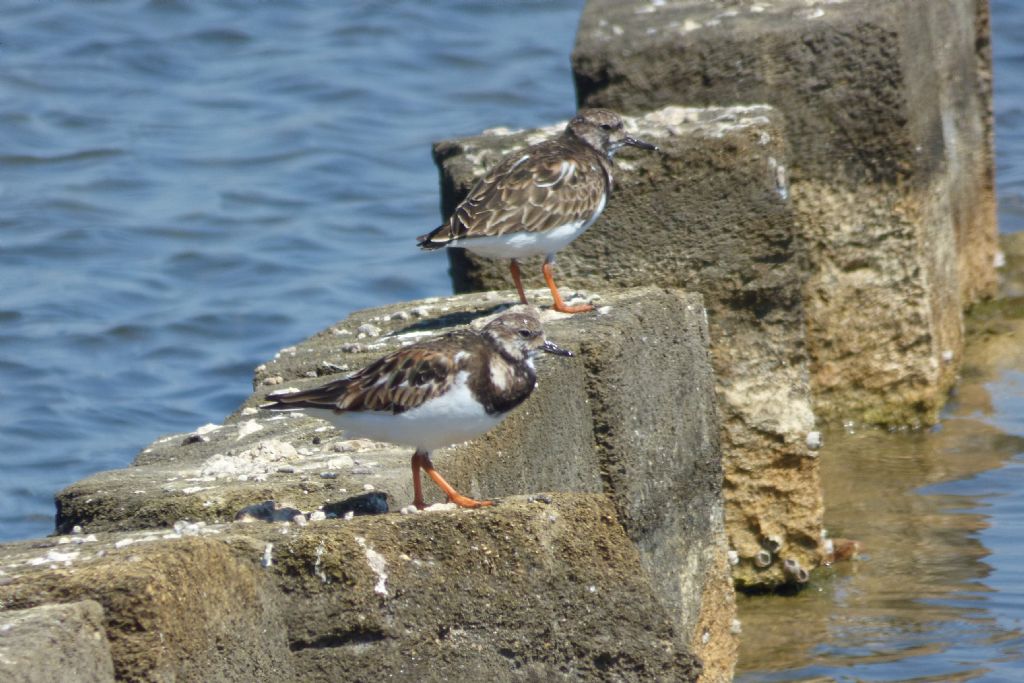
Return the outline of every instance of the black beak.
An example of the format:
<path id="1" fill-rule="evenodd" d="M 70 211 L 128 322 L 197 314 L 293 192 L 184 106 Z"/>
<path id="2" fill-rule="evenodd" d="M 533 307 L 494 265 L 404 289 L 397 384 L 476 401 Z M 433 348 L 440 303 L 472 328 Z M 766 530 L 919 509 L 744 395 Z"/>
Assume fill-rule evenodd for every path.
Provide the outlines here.
<path id="1" fill-rule="evenodd" d="M 556 355 L 570 357 L 574 355 L 571 351 L 562 348 L 550 341 L 545 341 L 545 343 L 539 348 L 544 351 Z"/>
<path id="2" fill-rule="evenodd" d="M 659 148 L 655 145 L 632 137 L 627 135 L 624 140 L 624 144 L 636 147 L 641 149 L 653 151 L 658 151 Z"/>

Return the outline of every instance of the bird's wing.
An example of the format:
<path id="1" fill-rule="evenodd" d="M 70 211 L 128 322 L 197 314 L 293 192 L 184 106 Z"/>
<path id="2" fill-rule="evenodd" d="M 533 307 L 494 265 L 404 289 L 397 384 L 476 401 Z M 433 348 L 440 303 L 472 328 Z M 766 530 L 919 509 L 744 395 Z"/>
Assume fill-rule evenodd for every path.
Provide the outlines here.
<path id="1" fill-rule="evenodd" d="M 352 375 L 306 391 L 270 394 L 266 397 L 284 407 L 329 409 L 339 411 L 386 411 L 398 414 L 419 406 L 429 399 L 442 395 L 450 389 L 455 380 L 457 368 L 460 364 L 457 353 L 452 355 L 450 345 L 438 345 L 436 341 L 419 344 L 401 349 L 381 358 Z"/>
<path id="2" fill-rule="evenodd" d="M 608 187 L 607 173 L 596 153 L 576 150 L 558 141 L 547 141 L 508 156 L 485 176 L 477 182 L 446 224 L 419 239 L 422 247 L 435 248 L 453 240 L 483 236 L 495 236 L 513 232 L 537 232 L 591 219 L 599 209 Z"/>

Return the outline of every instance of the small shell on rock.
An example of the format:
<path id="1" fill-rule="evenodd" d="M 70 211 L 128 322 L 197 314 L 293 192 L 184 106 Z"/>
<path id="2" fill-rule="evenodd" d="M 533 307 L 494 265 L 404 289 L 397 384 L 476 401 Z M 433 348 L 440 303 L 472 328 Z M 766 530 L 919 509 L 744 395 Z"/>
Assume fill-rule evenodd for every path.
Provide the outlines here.
<path id="1" fill-rule="evenodd" d="M 272 556 L 273 544 L 268 542 L 265 546 L 264 552 L 261 561 L 261 565 L 265 568 L 269 568 L 273 563 Z"/>
<path id="2" fill-rule="evenodd" d="M 807 583 L 810 577 L 809 572 L 800 565 L 799 562 L 791 558 L 789 558 L 783 561 L 783 572 L 788 578 L 796 583 L 801 584 Z"/>

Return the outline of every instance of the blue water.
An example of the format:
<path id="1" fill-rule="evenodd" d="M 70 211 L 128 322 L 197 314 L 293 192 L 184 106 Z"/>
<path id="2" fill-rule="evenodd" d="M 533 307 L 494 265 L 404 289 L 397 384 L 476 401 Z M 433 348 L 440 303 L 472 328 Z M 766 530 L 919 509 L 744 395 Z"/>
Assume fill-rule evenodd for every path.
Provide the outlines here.
<path id="1" fill-rule="evenodd" d="M 384 2 L 128 0 L 86 3 L 7 0 L 0 25 L 0 399 L 0 540 L 36 536 L 53 530 L 53 492 L 95 471 L 124 466 L 157 435 L 218 421 L 249 395 L 252 369 L 277 351 L 331 324 L 353 310 L 398 300 L 451 293 L 445 256 L 419 252 L 413 238 L 440 223 L 437 173 L 431 157 L 430 142 L 501 125 L 527 128 L 567 117 L 575 110 L 569 58 L 582 0 L 516 2 Z"/>
<path id="2" fill-rule="evenodd" d="M 53 530 L 53 492 L 96 471 L 124 466 L 156 436 L 220 420 L 249 394 L 252 368 L 276 352 L 362 307 L 451 292 L 443 255 L 419 253 L 412 238 L 439 223 L 437 175 L 429 143 L 495 126 L 531 127 L 566 117 L 575 109 L 568 58 L 583 0 L 327 2 L 315 0 L 112 0 L 101 2 L 6 0 L 0 29 L 0 345 L 0 540 L 40 536 Z M 876 485 L 845 497 L 833 472 L 829 523 L 841 532 L 875 543 L 875 555 L 842 568 L 799 597 L 744 603 L 744 609 L 775 616 L 760 630 L 755 617 L 745 620 L 743 680 L 1023 680 L 1021 532 L 1024 527 L 1024 379 L 1012 367 L 984 382 L 991 409 L 950 408 L 942 429 L 864 451 L 895 454 L 856 473 L 885 472 Z M 1024 2 L 993 0 L 999 218 L 1005 233 L 1024 228 Z M 885 564 L 886 543 L 921 549 L 920 562 Z M 922 528 L 916 544 L 895 533 Z"/>
<path id="3" fill-rule="evenodd" d="M 990 0 L 992 19 L 992 46 L 994 69 L 994 108 L 996 123 L 996 172 L 999 206 L 999 224 L 1001 232 L 1016 232 L 1024 230 L 1024 90 L 1021 85 L 1024 74 L 1024 3 L 1019 0 Z"/>

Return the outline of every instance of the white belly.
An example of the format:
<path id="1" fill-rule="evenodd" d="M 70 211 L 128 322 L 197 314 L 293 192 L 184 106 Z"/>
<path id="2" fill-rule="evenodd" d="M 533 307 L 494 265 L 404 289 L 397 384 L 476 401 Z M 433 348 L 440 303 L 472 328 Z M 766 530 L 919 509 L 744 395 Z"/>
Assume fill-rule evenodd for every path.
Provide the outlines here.
<path id="1" fill-rule="evenodd" d="M 547 231 L 527 232 L 512 232 L 497 236 L 482 236 L 459 239 L 451 242 L 447 246 L 464 248 L 482 256 L 490 258 L 523 258 L 540 255 L 553 255 L 564 248 L 586 231 L 602 212 L 605 205 L 604 198 L 593 215 L 588 219 L 566 224 Z"/>
<path id="2" fill-rule="evenodd" d="M 429 451 L 477 438 L 499 424 L 505 415 L 488 416 L 481 404 L 472 398 L 464 373 L 447 393 L 418 407 L 396 415 L 386 411 L 370 411 L 337 413 L 324 409 L 301 409 L 304 414 L 327 420 L 345 432 L 348 438 L 366 438 Z"/>

